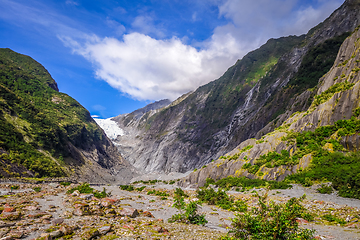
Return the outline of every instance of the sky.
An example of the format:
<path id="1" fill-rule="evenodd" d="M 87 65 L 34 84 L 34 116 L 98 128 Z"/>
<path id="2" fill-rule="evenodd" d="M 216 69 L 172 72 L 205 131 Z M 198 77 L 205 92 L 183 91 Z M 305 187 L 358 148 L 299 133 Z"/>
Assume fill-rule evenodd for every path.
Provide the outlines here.
<path id="1" fill-rule="evenodd" d="M 341 6 L 344 0 L 138 0 L 0 0 L 0 48 L 7 48 L 32 57 L 46 68 L 58 84 L 60 91 L 69 95 L 89 110 L 92 115 L 107 118 L 130 112 L 157 100 L 166 99 L 174 100 L 180 96 L 220 77 L 226 70 L 247 53 L 259 47 L 269 39 L 292 35 L 301 35 L 327 18 L 336 9 Z"/>

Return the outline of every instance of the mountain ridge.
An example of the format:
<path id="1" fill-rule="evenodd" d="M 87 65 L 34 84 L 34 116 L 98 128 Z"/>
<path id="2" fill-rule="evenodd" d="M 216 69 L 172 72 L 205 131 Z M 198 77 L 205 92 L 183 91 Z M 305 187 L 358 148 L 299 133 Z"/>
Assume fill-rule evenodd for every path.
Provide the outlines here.
<path id="1" fill-rule="evenodd" d="M 117 141 L 120 145 L 120 151 L 127 151 L 128 160 L 136 167 L 147 172 L 170 172 L 174 171 L 185 172 L 202 166 L 230 151 L 243 141 L 253 137 L 259 138 L 263 135 L 281 125 L 284 120 L 294 112 L 306 109 L 311 102 L 314 93 L 305 90 L 317 85 L 318 79 L 314 78 L 309 82 L 300 83 L 302 75 L 293 81 L 302 65 L 304 57 L 311 55 L 311 51 L 318 51 L 322 47 L 333 48 L 331 55 L 332 62 L 325 59 L 317 64 L 325 64 L 328 71 L 336 57 L 337 49 L 346 37 L 347 32 L 352 32 L 360 22 L 359 1 L 348 0 L 322 23 L 310 30 L 307 35 L 285 37 L 277 39 L 271 39 L 264 45 L 258 49 L 249 53 L 227 70 L 223 76 L 187 95 L 175 105 L 171 105 L 152 115 L 145 115 L 134 124 L 130 125 L 120 120 L 121 127 L 132 134 L 128 134 L 127 146 L 121 146 L 122 138 Z M 317 70 L 318 74 L 324 74 L 323 70 Z M 310 71 L 311 67 L 303 67 Z M 290 83 L 290 87 L 284 88 Z"/>
<path id="2" fill-rule="evenodd" d="M 127 181 L 137 172 L 121 157 L 117 149 L 91 117 L 89 112 L 76 101 L 67 95 L 60 92 L 55 81 L 43 66 L 31 58 L 8 49 L 0 49 L 0 120 L 1 124 L 0 139 L 1 161 L 0 172 L 2 177 L 52 177 L 71 176 L 83 181 L 114 182 L 122 182 Z M 124 175 L 119 176 L 118 171 Z"/>

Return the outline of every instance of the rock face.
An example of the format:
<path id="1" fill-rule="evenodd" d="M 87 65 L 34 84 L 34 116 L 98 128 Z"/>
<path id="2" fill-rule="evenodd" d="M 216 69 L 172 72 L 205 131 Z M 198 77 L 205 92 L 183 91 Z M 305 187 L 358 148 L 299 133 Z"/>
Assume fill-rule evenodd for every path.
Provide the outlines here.
<path id="1" fill-rule="evenodd" d="M 303 111 L 308 108 L 315 93 L 306 89 L 317 87 L 319 78 L 327 72 L 333 64 L 342 41 L 360 24 L 360 2 L 356 0 L 348 0 L 322 23 L 310 30 L 308 34 L 299 37 L 293 36 L 277 39 L 271 39 L 263 46 L 247 55 L 233 66 L 220 78 L 190 93 L 183 96 L 168 106 L 158 110 L 148 112 L 140 117 L 128 115 L 115 118 L 121 126 L 128 134 L 117 139 L 121 153 L 136 167 L 147 172 L 185 172 L 202 166 L 230 151 L 247 139 L 254 137 L 259 138 L 279 126 L 293 113 L 297 111 Z"/>
<path id="2" fill-rule="evenodd" d="M 207 167 L 192 173 L 179 184 L 185 186 L 190 184 L 202 186 L 205 182 L 207 178 L 220 179 L 229 176 L 246 176 L 250 178 L 260 178 L 268 180 L 282 180 L 288 175 L 296 172 L 300 169 L 306 168 L 310 163 L 312 159 L 312 153 L 303 155 L 298 164 L 291 166 L 284 165 L 272 168 L 262 166 L 253 173 L 249 173 L 249 168 L 243 168 L 244 164 L 254 165 L 257 159 L 272 151 L 280 154 L 283 149 L 291 154 L 297 151 L 297 141 L 288 141 L 286 137 L 298 132 L 311 131 L 313 132 L 320 127 L 325 126 L 334 126 L 339 120 L 357 119 L 359 115 L 360 99 L 360 32 L 358 26 L 353 33 L 345 40 L 340 49 L 334 64 L 328 73 L 321 78 L 317 87 L 314 91 L 316 94 L 312 103 L 306 111 L 295 113 L 284 121 L 283 125 L 278 129 L 263 136 L 260 140 L 250 139 L 243 142 L 225 157 L 207 165 Z M 360 149 L 359 138 L 359 133 L 345 135 L 340 134 L 341 128 L 329 138 L 339 141 L 342 146 L 348 150 L 352 151 Z M 326 143 L 322 148 L 332 153 L 334 150 L 332 143 Z"/>
<path id="3" fill-rule="evenodd" d="M 1 161 L 0 172 L 1 177 L 16 177 L 20 176 L 53 177 L 70 176 L 82 181 L 107 183 L 112 182 L 124 183 L 137 174 L 134 168 L 122 158 L 117 149 L 91 117 L 88 111 L 76 101 L 67 95 L 59 92 L 56 83 L 44 67 L 31 58 L 14 52 L 9 49 L 0 49 L 0 163 Z"/>

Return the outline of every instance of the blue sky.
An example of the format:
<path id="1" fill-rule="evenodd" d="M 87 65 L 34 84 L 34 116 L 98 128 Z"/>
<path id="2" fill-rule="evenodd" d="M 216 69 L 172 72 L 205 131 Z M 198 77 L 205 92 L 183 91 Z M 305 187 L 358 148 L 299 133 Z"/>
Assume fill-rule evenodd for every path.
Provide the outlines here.
<path id="1" fill-rule="evenodd" d="M 130 112 L 156 100 L 168 98 L 173 100 L 182 95 L 221 76 L 227 69 L 248 52 L 259 47 L 269 39 L 283 36 L 303 34 L 322 21 L 344 2 L 343 0 L 142 0 L 138 1 L 130 0 L 0 0 L 0 47 L 7 48 L 30 56 L 45 66 L 58 84 L 60 91 L 69 94 L 89 110 L 91 114 L 106 118 Z"/>

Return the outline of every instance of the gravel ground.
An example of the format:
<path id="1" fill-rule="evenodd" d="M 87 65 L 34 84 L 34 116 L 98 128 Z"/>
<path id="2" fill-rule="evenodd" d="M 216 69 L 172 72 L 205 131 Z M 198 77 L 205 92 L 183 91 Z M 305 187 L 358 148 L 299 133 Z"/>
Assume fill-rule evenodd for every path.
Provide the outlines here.
<path id="1" fill-rule="evenodd" d="M 97 229 L 102 233 L 93 238 L 102 239 L 217 239 L 226 233 L 231 225 L 231 220 L 234 216 L 233 212 L 223 210 L 215 206 L 203 205 L 200 210 L 209 222 L 204 227 L 200 226 L 175 223 L 168 223 L 167 219 L 177 212 L 172 206 L 173 200 L 171 196 L 163 201 L 160 196 L 146 195 L 147 191 L 154 189 L 170 193 L 178 186 L 166 184 L 147 185 L 146 189 L 141 192 L 134 191 L 130 192 L 122 190 L 117 186 L 92 186 L 101 192 L 105 187 L 107 192 L 111 192 L 110 205 L 106 206 L 101 200 L 94 199 L 87 195 L 71 196 L 65 192 L 73 186 L 66 188 L 55 183 L 38 185 L 42 191 L 37 193 L 32 190 L 36 185 L 19 183 L 20 189 L 14 191 L 10 194 L 10 184 L 0 184 L 0 207 L 4 208 L 6 203 L 13 208 L 14 213 L 22 211 L 21 218 L 11 221 L 4 219 L 0 223 L 0 239 L 11 239 L 5 238 L 16 233 L 20 234 L 22 239 L 35 239 L 60 232 L 59 226 L 71 226 L 72 239 L 81 239 L 92 229 Z M 272 190 L 268 192 L 269 198 L 277 202 L 284 202 L 293 197 L 300 197 L 305 193 L 307 197 L 303 205 L 310 210 L 319 214 L 330 213 L 338 213 L 345 218 L 349 218 L 349 223 L 341 226 L 317 220 L 309 223 L 301 222 L 302 227 L 316 230 L 317 239 L 360 239 L 360 224 L 358 220 L 360 216 L 360 200 L 343 198 L 334 195 L 316 193 L 316 185 L 309 189 L 295 184 L 292 189 L 282 190 Z M 250 205 L 256 202 L 251 191 L 241 193 L 230 190 L 229 194 L 246 201 Z M 122 209 L 136 209 L 140 214 L 134 218 L 129 217 L 117 212 Z M 92 214 L 85 214 L 84 206 L 96 207 L 101 206 L 102 214 L 97 214 L 95 210 L 100 208 L 94 208 Z M 191 200 L 195 196 L 195 189 L 185 189 Z M 112 229 L 107 232 L 100 231 L 110 225 Z M 55 227 L 53 223 L 61 219 L 61 225 Z M 260 194 L 266 193 L 264 189 L 255 189 Z M 79 213 L 80 209 L 84 210 L 83 214 Z M 150 211 L 150 215 L 143 214 Z M 143 186 L 139 184 L 134 187 Z"/>

